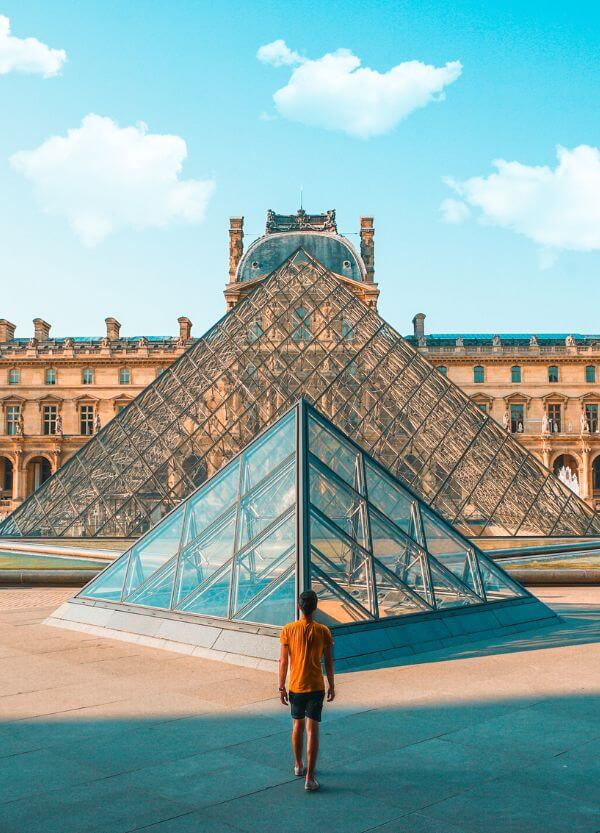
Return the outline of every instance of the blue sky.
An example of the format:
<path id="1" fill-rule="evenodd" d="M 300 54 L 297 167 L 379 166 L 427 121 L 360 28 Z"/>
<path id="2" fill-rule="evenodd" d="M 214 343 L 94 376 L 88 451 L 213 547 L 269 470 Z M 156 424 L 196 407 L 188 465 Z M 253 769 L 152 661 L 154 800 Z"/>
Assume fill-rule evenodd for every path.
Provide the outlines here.
<path id="1" fill-rule="evenodd" d="M 594 3 L 371 2 L 204 2 L 55 0 L 51 3 L 3 0 L 0 13 L 9 18 L 13 37 L 33 37 L 52 48 L 65 50 L 68 60 L 55 77 L 12 71 L 0 75 L 0 281 L 2 286 L 0 315 L 18 323 L 18 335 L 29 335 L 35 315 L 50 321 L 55 335 L 101 335 L 106 315 L 120 319 L 124 335 L 176 333 L 178 315 L 189 315 L 198 335 L 223 313 L 229 215 L 244 214 L 248 242 L 263 231 L 266 209 L 292 213 L 297 207 L 301 185 L 307 210 L 337 209 L 340 232 L 356 233 L 361 213 L 376 216 L 376 277 L 381 286 L 381 313 L 402 332 L 409 332 L 415 311 L 427 313 L 426 329 L 439 332 L 599 332 L 600 242 L 588 218 L 598 216 L 599 191 L 587 186 L 595 172 L 593 149 L 600 145 L 600 12 Z M 101 239 L 84 242 L 57 205 L 65 196 L 62 168 L 50 170 L 54 213 L 35 188 L 36 157 L 17 164 L 13 155 L 37 149 L 52 136 L 67 136 L 90 112 L 114 121 L 119 129 L 145 122 L 148 134 L 180 136 L 188 147 L 179 180 L 215 183 L 202 222 L 194 214 L 194 195 L 180 195 L 187 205 L 160 219 L 165 228 L 137 227 L 125 221 Z M 272 98 L 304 64 L 277 66 L 257 60 L 257 49 L 280 38 L 302 57 L 315 60 L 344 47 L 379 74 L 410 60 L 438 68 L 459 60 L 463 73 L 445 87 L 445 97 L 413 111 L 387 132 L 360 139 L 346 129 L 325 129 L 310 107 L 337 113 L 324 102 L 304 100 L 291 115 Z M 530 166 L 549 166 L 532 207 L 514 203 L 521 193 L 510 169 L 496 190 L 489 181 L 495 159 L 520 162 L 527 182 Z M 558 148 L 590 147 L 571 177 L 553 178 Z M 94 198 L 119 201 L 138 218 L 144 206 L 128 207 L 127 182 Z M 440 204 L 452 198 L 462 222 L 444 222 Z M 85 199 L 70 182 L 66 199 Z M 559 211 L 539 211 L 540 202 L 558 204 Z M 86 175 L 75 183 L 86 191 Z M 147 193 L 163 193 L 155 182 Z"/>

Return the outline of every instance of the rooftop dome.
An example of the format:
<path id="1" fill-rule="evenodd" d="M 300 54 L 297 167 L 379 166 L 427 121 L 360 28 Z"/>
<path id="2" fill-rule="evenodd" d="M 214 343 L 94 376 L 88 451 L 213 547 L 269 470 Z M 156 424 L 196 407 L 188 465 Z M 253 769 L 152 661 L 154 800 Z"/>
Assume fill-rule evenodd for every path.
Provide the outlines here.
<path id="1" fill-rule="evenodd" d="M 296 215 L 278 215 L 271 211 L 267 215 L 266 233 L 251 244 L 239 263 L 236 274 L 236 281 L 243 282 L 254 281 L 271 273 L 299 248 L 303 248 L 329 270 L 334 273 L 356 281 L 364 281 L 366 277 L 366 269 L 361 257 L 346 238 L 338 234 L 335 219 L 335 211 L 329 211 L 324 214 L 310 215 L 300 209 Z"/>

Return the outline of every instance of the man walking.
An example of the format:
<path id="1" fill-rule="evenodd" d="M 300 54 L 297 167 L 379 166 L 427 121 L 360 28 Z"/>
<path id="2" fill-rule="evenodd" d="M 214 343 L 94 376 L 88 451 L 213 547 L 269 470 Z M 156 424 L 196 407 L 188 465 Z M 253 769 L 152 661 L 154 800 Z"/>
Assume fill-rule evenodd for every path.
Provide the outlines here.
<path id="1" fill-rule="evenodd" d="M 279 691 L 281 703 L 285 705 L 291 704 L 291 715 L 293 719 L 292 745 L 295 762 L 295 776 L 305 776 L 305 790 L 316 791 L 320 786 L 315 777 L 315 771 L 319 746 L 319 726 L 325 694 L 321 660 L 324 659 L 328 684 L 327 702 L 333 701 L 335 696 L 333 655 L 332 651 L 333 641 L 331 631 L 325 625 L 315 622 L 313 618 L 318 602 L 317 594 L 313 590 L 303 592 L 299 598 L 298 605 L 301 615 L 301 619 L 283 626 L 280 639 L 281 645 L 279 665 Z M 303 749 L 305 725 L 307 736 L 307 767 L 303 762 Z M 285 686 L 289 662 L 290 667 L 289 694 Z"/>

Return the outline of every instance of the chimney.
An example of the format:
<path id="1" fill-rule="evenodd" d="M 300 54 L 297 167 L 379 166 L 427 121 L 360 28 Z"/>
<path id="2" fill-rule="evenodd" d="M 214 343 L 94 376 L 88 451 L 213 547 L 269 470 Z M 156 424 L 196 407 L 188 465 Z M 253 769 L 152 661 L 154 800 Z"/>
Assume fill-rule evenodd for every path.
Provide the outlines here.
<path id="1" fill-rule="evenodd" d="M 367 274 L 366 281 L 372 283 L 374 279 L 374 219 L 373 217 L 364 216 L 360 218 L 360 226 L 361 256 L 365 265 Z"/>
<path id="2" fill-rule="evenodd" d="M 114 317 L 109 317 L 105 319 L 106 329 L 106 337 L 111 340 L 118 340 L 120 336 L 120 332 L 121 324 Z"/>
<path id="3" fill-rule="evenodd" d="M 230 217 L 229 240 L 229 278 L 230 282 L 234 282 L 237 268 L 243 253 L 243 231 L 244 217 Z"/>
<path id="4" fill-rule="evenodd" d="M 424 340 L 425 334 L 425 330 L 424 323 L 426 315 L 422 313 L 417 313 L 414 317 L 412 321 L 414 330 L 414 336 L 418 343 L 420 343 Z"/>
<path id="5" fill-rule="evenodd" d="M 48 340 L 51 327 L 52 326 L 41 318 L 37 318 L 33 319 L 34 329 L 34 338 L 39 342 L 43 342 Z"/>
<path id="6" fill-rule="evenodd" d="M 183 316 L 178 318 L 180 333 L 179 337 L 181 341 L 186 341 L 190 340 L 191 336 L 192 323 L 189 318 Z"/>
<path id="7" fill-rule="evenodd" d="M 7 320 L 5 319 L 0 319 L 0 343 L 11 341 L 14 337 L 16 326 Z"/>

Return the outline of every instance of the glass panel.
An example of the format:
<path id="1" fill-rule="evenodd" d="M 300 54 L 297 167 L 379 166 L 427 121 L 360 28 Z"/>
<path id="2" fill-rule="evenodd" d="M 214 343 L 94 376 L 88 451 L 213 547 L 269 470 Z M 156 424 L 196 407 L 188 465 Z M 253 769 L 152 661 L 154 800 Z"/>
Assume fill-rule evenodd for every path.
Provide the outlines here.
<path id="1" fill-rule="evenodd" d="M 103 599 L 111 601 L 120 601 L 127 568 L 130 557 L 126 554 L 108 567 L 81 590 L 77 595 L 88 598 L 92 598 Z"/>
<path id="2" fill-rule="evenodd" d="M 425 609 L 425 605 L 419 603 L 407 593 L 400 582 L 392 575 L 375 561 L 374 569 L 379 618 L 383 618 L 421 612 Z"/>
<path id="3" fill-rule="evenodd" d="M 295 411 L 293 411 L 273 429 L 242 455 L 242 493 L 246 493 L 255 486 L 295 450 Z"/>
<path id="4" fill-rule="evenodd" d="M 129 594 L 174 555 L 178 551 L 179 547 L 184 511 L 182 506 L 171 516 L 138 544 L 133 547 L 130 554 L 130 562 L 126 585 L 125 596 Z"/>
<path id="5" fill-rule="evenodd" d="M 293 513 L 290 517 L 265 537 L 236 557 L 235 562 L 234 596 L 233 605 L 234 615 L 255 596 L 260 593 L 272 582 L 278 579 L 295 561 L 296 538 L 295 517 Z"/>
<path id="6" fill-rule="evenodd" d="M 295 575 L 293 571 L 284 580 L 274 585 L 272 589 L 254 605 L 246 609 L 238 618 L 244 621 L 250 621 L 263 624 L 281 626 L 294 620 L 296 605 L 296 588 Z"/>
<path id="7" fill-rule="evenodd" d="M 239 477 L 239 460 L 237 460 L 206 486 L 190 499 L 185 533 L 183 537 L 184 543 L 189 543 L 211 524 L 214 520 L 225 512 L 229 506 L 237 500 Z"/>
<path id="8" fill-rule="evenodd" d="M 345 541 L 333 532 L 315 517 L 311 516 L 310 524 L 311 532 L 311 561 L 350 597 L 355 600 L 368 610 L 372 610 L 371 573 L 371 559 L 369 555 Z"/>
<path id="9" fill-rule="evenodd" d="M 370 512 L 373 553 L 376 559 L 383 564 L 385 568 L 432 605 L 433 603 L 427 576 L 426 553 L 415 544 L 401 538 L 388 524 L 383 523 Z"/>
<path id="10" fill-rule="evenodd" d="M 310 497 L 311 503 L 336 524 L 341 530 L 364 546 L 366 545 L 366 532 L 364 526 L 364 502 L 353 493 L 331 479 L 327 478 L 311 464 L 309 477 L 310 483 Z"/>
<path id="11" fill-rule="evenodd" d="M 311 570 L 311 587 L 317 594 L 319 599 L 315 619 L 320 622 L 329 626 L 341 624 L 368 620 L 370 618 L 367 613 L 354 605 L 351 600 L 343 594 L 336 585 L 321 572 L 313 566 Z"/>
<path id="12" fill-rule="evenodd" d="M 231 564 L 228 564 L 219 571 L 194 594 L 187 598 L 178 608 L 182 611 L 223 618 L 227 618 L 229 610 L 229 599 L 231 576 Z"/>
<path id="13" fill-rule="evenodd" d="M 422 508 L 422 518 L 428 551 L 432 555 L 460 579 L 477 592 L 477 588 L 473 581 L 467 555 L 469 547 L 450 535 L 434 517 L 429 515 L 425 508 Z"/>
<path id="14" fill-rule="evenodd" d="M 429 559 L 429 563 L 434 591 L 435 597 L 436 608 L 440 608 L 466 606 L 481 603 L 477 596 L 469 594 L 467 590 L 454 581 L 448 573 L 446 573 L 434 559 Z"/>
<path id="15" fill-rule="evenodd" d="M 295 500 L 296 481 L 295 474 L 295 461 L 292 460 L 288 466 L 271 480 L 260 486 L 258 490 L 246 495 L 240 503 L 239 513 L 237 549 L 239 549 L 262 532 L 272 522 L 294 504 Z"/>
<path id="16" fill-rule="evenodd" d="M 391 479 L 365 460 L 365 466 L 368 498 L 369 502 L 373 504 L 384 514 L 404 531 L 408 533 L 410 525 L 412 498 L 405 492 Z"/>
<path id="17" fill-rule="evenodd" d="M 480 557 L 478 559 L 480 572 L 488 601 L 524 596 L 525 592 L 504 573 L 493 564 L 489 559 Z"/>
<path id="18" fill-rule="evenodd" d="M 232 558 L 233 554 L 235 530 L 235 511 L 232 509 L 229 515 L 184 550 L 181 555 L 174 604 L 176 605 L 197 587 L 205 581 L 228 560 Z"/>
<path id="19" fill-rule="evenodd" d="M 338 437 L 326 429 L 313 418 L 309 416 L 309 450 L 350 485 L 358 491 L 358 455 L 353 448 L 340 441 Z"/>
<path id="20" fill-rule="evenodd" d="M 143 586 L 127 597 L 125 601 L 146 606 L 168 609 L 170 608 L 172 591 L 177 562 L 175 557 L 160 570 L 155 573 Z"/>

